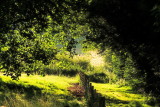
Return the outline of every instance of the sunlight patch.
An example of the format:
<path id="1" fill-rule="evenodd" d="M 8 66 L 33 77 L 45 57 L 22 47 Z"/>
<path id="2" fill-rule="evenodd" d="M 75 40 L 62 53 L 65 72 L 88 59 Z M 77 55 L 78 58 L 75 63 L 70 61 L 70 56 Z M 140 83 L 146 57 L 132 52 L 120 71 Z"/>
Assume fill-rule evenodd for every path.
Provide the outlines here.
<path id="1" fill-rule="evenodd" d="M 105 62 L 104 63 L 104 58 L 95 51 L 91 51 L 90 53 L 92 57 L 90 61 L 90 64 L 93 66 L 104 66 Z"/>

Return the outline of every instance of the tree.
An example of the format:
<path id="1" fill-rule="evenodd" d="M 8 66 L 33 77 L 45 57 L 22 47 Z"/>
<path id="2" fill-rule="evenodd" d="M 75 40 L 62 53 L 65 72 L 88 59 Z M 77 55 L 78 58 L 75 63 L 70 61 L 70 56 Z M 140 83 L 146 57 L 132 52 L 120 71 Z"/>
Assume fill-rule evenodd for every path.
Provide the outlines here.
<path id="1" fill-rule="evenodd" d="M 38 67 L 35 67 L 37 63 L 40 64 L 48 64 L 55 56 L 57 52 L 64 50 L 72 51 L 72 49 L 76 43 L 75 41 L 79 36 L 85 34 L 80 30 L 85 29 L 80 24 L 76 23 L 77 20 L 82 18 L 81 9 L 78 9 L 76 5 L 78 4 L 82 4 L 81 1 L 76 1 L 60 0 L 62 1 L 56 0 L 32 0 L 34 1 L 26 0 L 21 1 L 11 0 L 7 0 L 0 3 L 0 26 L 1 24 L 0 33 L 0 57 L 2 68 L 6 75 L 10 75 L 14 79 L 20 76 L 22 71 L 24 71 L 28 74 L 32 73 Z M 56 46 L 60 44 L 62 46 Z M 75 11 L 72 10 L 75 9 Z"/>
<path id="2" fill-rule="evenodd" d="M 158 37 L 160 35 L 159 24 L 160 15 L 159 8 L 160 10 L 160 5 L 158 0 L 151 1 L 147 0 L 146 1 L 142 0 L 100 0 L 102 1 L 93 0 L 88 10 L 90 11 L 90 17 L 92 18 L 93 28 L 96 32 L 99 30 L 97 34 L 99 36 L 92 38 L 89 37 L 87 38 L 98 43 L 100 43 L 103 48 L 109 45 L 113 48 L 112 49 L 117 51 L 121 50 L 125 52 L 126 51 L 132 55 L 132 57 L 136 63 L 137 64 L 137 68 L 141 70 L 141 74 L 145 79 L 146 84 L 145 88 L 147 92 L 151 91 L 156 93 L 160 91 L 160 86 L 157 85 L 159 81 L 160 77 L 159 75 L 160 67 L 159 68 L 160 63 L 160 59 L 159 55 L 160 53 L 159 49 L 160 47 L 160 43 Z"/>

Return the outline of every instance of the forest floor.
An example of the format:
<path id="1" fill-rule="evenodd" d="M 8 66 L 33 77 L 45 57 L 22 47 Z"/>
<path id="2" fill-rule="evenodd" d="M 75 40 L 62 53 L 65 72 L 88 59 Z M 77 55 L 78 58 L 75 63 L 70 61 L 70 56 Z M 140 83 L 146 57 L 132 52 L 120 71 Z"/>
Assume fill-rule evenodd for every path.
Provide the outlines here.
<path id="1" fill-rule="evenodd" d="M 18 81 L 14 80 L 13 79 L 12 81 L 10 77 L 3 76 L 1 73 L 0 76 L 0 106 L 13 107 L 68 107 L 66 106 L 73 107 L 86 107 L 86 102 L 83 96 L 83 93 L 79 94 L 81 96 L 80 97 L 75 96 L 70 92 L 68 90 L 70 87 L 70 91 L 73 90 L 73 83 L 75 86 L 77 82 L 78 84 L 79 78 L 78 76 L 74 77 L 58 76 L 52 75 L 48 75 L 44 77 L 43 76 L 35 75 L 28 76 L 24 75 L 22 75 Z M 157 107 L 155 106 L 149 106 L 149 103 L 151 103 L 151 98 L 144 95 L 135 93 L 130 86 L 121 86 L 113 84 L 92 83 L 96 90 L 104 96 L 105 96 L 106 100 L 106 106 L 109 107 Z"/>

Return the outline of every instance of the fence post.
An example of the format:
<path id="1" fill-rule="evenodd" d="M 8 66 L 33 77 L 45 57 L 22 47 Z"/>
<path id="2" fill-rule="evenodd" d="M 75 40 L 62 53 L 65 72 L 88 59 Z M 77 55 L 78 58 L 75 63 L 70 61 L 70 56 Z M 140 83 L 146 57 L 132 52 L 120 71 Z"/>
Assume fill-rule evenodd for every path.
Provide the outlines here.
<path id="1" fill-rule="evenodd" d="M 92 85 L 89 81 L 88 76 L 83 73 L 84 72 L 79 72 L 80 79 L 80 83 L 85 90 L 85 99 L 86 97 L 88 107 L 105 107 L 105 97 L 102 97 L 101 94 L 97 93 L 95 89 L 94 90 L 94 86 L 92 86 Z"/>
<path id="2" fill-rule="evenodd" d="M 100 97 L 99 100 L 99 107 L 105 107 L 105 97 Z"/>

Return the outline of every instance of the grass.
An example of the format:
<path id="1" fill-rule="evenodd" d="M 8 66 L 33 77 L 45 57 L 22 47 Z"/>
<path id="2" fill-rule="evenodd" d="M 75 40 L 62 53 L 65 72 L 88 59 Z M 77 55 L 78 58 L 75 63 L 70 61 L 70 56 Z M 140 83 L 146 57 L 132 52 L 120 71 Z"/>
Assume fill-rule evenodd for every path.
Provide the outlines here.
<path id="1" fill-rule="evenodd" d="M 107 71 L 104 66 L 103 62 L 102 57 L 98 55 L 94 52 L 84 55 L 76 56 L 72 58 L 66 57 L 66 55 L 60 55 L 57 57 L 61 60 L 59 62 L 51 64 L 48 67 L 47 65 L 48 71 L 45 69 L 46 74 L 50 74 L 51 75 L 46 75 L 45 77 L 37 75 L 33 75 L 29 76 L 23 74 L 20 78 L 20 80 L 18 81 L 13 80 L 9 77 L 4 76 L 0 73 L 0 106 L 4 105 L 8 107 L 68 107 L 66 106 L 73 107 L 86 107 L 86 103 L 84 99 L 80 99 L 73 96 L 67 91 L 67 87 L 69 87 L 71 82 L 72 83 L 76 83 L 80 80 L 78 76 L 74 76 L 79 71 L 84 71 L 89 76 L 91 81 L 93 81 L 92 83 L 97 91 L 103 95 L 106 99 L 106 103 L 107 107 L 159 107 L 154 104 L 154 98 L 146 95 L 138 94 L 134 91 L 132 89 L 130 86 L 125 86 L 122 84 L 126 81 L 121 81 L 117 82 L 115 74 Z M 119 83 L 117 84 L 107 84 L 104 82 L 113 83 Z M 96 62 L 100 63 L 99 60 L 102 62 L 100 66 Z M 51 74 L 57 74 L 60 76 L 53 75 Z M 66 77 L 69 75 L 74 77 Z M 95 82 L 102 82 L 100 83 L 93 83 Z M 65 75 L 67 76 L 62 76 Z"/>
<path id="2" fill-rule="evenodd" d="M 68 94 L 66 89 L 70 86 L 70 83 L 74 83 L 79 81 L 74 77 L 70 78 L 63 76 L 47 76 L 43 77 L 38 75 L 31 76 L 23 75 L 21 76 L 19 81 L 13 80 L 9 77 L 3 76 L 1 75 L 0 77 L 2 81 L 8 84 L 16 84 L 17 86 L 21 86 L 26 87 L 33 86 L 37 87 L 43 91 L 44 92 L 50 93 L 49 92 L 56 94 Z"/>
<path id="3" fill-rule="evenodd" d="M 74 77 L 56 76 L 52 75 L 43 77 L 38 75 L 32 75 L 30 76 L 22 75 L 18 81 L 14 80 L 13 80 L 9 77 L 3 76 L 1 73 L 0 76 L 0 106 L 4 105 L 8 107 L 63 107 L 67 106 L 74 107 L 82 107 L 86 106 L 84 104 L 85 100 L 83 98 L 81 99 L 76 98 L 70 94 L 67 90 L 67 86 L 68 88 L 70 85 L 70 83 L 74 83 L 78 82 L 78 76 Z"/>
<path id="4" fill-rule="evenodd" d="M 3 76 L 1 73 L 0 75 L 0 106 L 4 105 L 8 107 L 63 107 L 67 106 L 72 107 L 86 107 L 84 98 L 80 99 L 79 99 L 73 96 L 67 91 L 67 87 L 69 87 L 71 82 L 72 83 L 76 83 L 80 80 L 78 76 L 74 77 L 58 76 L 52 75 L 48 75 L 44 77 L 37 75 L 26 76 L 24 74 L 21 76 L 19 81 L 13 80 L 12 81 L 10 77 Z M 114 84 L 112 84 L 92 83 L 96 90 L 103 95 L 106 99 L 106 103 L 107 107 L 157 107 L 159 106 L 154 106 L 148 105 L 149 99 L 151 99 L 151 97 L 143 96 L 145 95 L 135 93 L 130 86 L 121 86 Z"/>
<path id="5" fill-rule="evenodd" d="M 148 97 L 144 95 L 135 93 L 130 86 L 126 86 L 120 87 L 119 85 L 109 84 L 96 83 L 92 83 L 95 88 L 99 94 L 100 92 L 104 97 L 105 95 L 106 101 L 106 103 L 107 107 L 159 107 L 155 105 L 153 106 L 147 104 L 149 100 L 151 97 L 148 96 Z"/>

